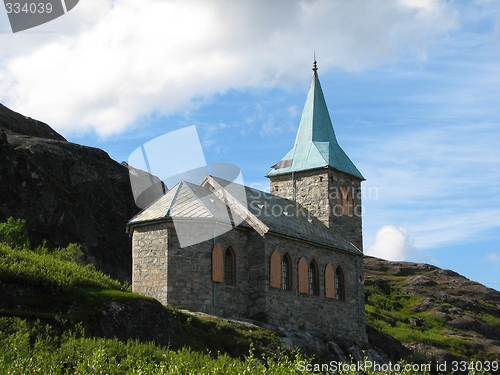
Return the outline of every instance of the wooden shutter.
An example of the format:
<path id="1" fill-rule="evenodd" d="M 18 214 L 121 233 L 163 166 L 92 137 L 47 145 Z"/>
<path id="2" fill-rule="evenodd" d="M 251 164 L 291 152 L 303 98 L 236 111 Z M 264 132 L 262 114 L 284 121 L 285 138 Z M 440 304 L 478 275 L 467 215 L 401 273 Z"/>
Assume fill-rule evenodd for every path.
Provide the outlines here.
<path id="1" fill-rule="evenodd" d="M 306 259 L 303 257 L 299 259 L 298 268 L 298 289 L 300 293 L 308 293 L 308 267 Z"/>
<path id="2" fill-rule="evenodd" d="M 219 243 L 217 243 L 214 247 L 212 253 L 212 281 L 221 283 L 224 282 L 224 272 L 223 253 L 222 249 Z"/>
<path id="3" fill-rule="evenodd" d="M 270 286 L 276 288 L 280 288 L 281 280 L 281 258 L 278 252 L 278 251 L 275 250 L 272 254 L 270 258 Z"/>
<path id="4" fill-rule="evenodd" d="M 330 298 L 334 299 L 335 297 L 334 272 L 333 268 L 331 264 L 327 264 L 327 265 L 325 269 L 325 294 L 326 298 Z"/>

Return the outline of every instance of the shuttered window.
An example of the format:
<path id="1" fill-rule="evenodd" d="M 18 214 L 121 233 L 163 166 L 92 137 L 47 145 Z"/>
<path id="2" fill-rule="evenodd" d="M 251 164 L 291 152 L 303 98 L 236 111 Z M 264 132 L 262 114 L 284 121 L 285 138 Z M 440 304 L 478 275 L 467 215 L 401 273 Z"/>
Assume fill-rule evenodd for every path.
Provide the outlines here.
<path id="1" fill-rule="evenodd" d="M 331 264 L 327 264 L 326 268 L 325 269 L 325 297 L 327 298 L 331 298 L 331 299 L 335 298 L 335 287 L 334 272 L 333 268 Z"/>
<path id="2" fill-rule="evenodd" d="M 298 268 L 298 289 L 300 293 L 308 293 L 308 268 L 306 259 L 303 257 L 299 259 Z"/>
<path id="3" fill-rule="evenodd" d="M 292 288 L 291 279 L 292 275 L 291 266 L 291 261 L 289 255 L 285 253 L 282 259 L 281 264 L 281 288 L 284 290 L 291 290 Z"/>
<path id="4" fill-rule="evenodd" d="M 338 300 L 345 300 L 345 292 L 344 275 L 342 270 L 340 266 L 338 266 L 335 272 L 335 298 Z"/>
<path id="5" fill-rule="evenodd" d="M 221 283 L 224 282 L 224 271 L 223 252 L 221 246 L 217 243 L 214 247 L 212 253 L 212 281 Z"/>
<path id="6" fill-rule="evenodd" d="M 354 212 L 354 202 L 352 194 L 347 186 L 343 185 L 345 186 L 342 186 L 340 195 L 339 199 L 340 213 L 347 216 L 352 217 Z"/>
<path id="7" fill-rule="evenodd" d="M 279 288 L 280 288 L 280 268 L 281 258 L 279 253 L 275 250 L 271 255 L 270 260 L 270 287 Z"/>
<path id="8" fill-rule="evenodd" d="M 315 295 L 319 295 L 319 282 L 318 267 L 315 261 L 313 259 L 309 265 L 308 274 L 309 294 Z"/>
<path id="9" fill-rule="evenodd" d="M 225 252 L 224 261 L 224 281 L 226 285 L 235 285 L 236 283 L 236 277 L 235 273 L 236 269 L 235 255 L 233 249 L 230 247 L 228 247 Z"/>

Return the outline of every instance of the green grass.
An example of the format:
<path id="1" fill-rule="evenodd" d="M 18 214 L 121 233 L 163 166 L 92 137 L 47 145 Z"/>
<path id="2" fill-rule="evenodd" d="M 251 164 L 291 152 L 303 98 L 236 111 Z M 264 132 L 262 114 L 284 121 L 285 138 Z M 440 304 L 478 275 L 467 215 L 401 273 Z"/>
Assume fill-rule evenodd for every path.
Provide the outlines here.
<path id="1" fill-rule="evenodd" d="M 74 290 L 78 287 L 91 287 L 108 289 L 127 290 L 120 282 L 96 270 L 92 264 L 83 265 L 69 260 L 62 259 L 54 255 L 47 253 L 38 253 L 27 249 L 13 248 L 5 243 L 0 243 L 0 272 L 1 280 L 5 283 L 9 283 L 20 284 L 37 288 L 49 293 L 54 294 Z"/>
<path id="2" fill-rule="evenodd" d="M 489 314 L 482 314 L 481 316 L 481 320 L 487 324 L 491 325 L 492 326 L 499 327 L 500 329 L 500 318 Z"/>
<path id="3" fill-rule="evenodd" d="M 221 353 L 213 356 L 188 349 L 173 350 L 135 341 L 122 342 L 118 340 L 86 337 L 77 331 L 67 332 L 60 336 L 54 335 L 50 327 L 37 323 L 31 326 L 20 318 L 0 318 L 0 373 L 21 374 L 171 374 L 295 374 L 298 361 L 302 360 L 300 355 L 296 355 L 290 360 L 286 357 L 280 358 L 268 356 L 258 361 L 251 349 L 242 361 Z"/>
<path id="4" fill-rule="evenodd" d="M 280 348 L 281 341 L 276 333 L 259 327 L 237 324 L 220 319 L 191 316 L 169 307 L 175 335 L 176 348 L 168 348 L 132 340 L 125 341 L 93 337 L 87 334 L 93 318 L 105 301 L 130 302 L 139 299 L 152 299 L 130 292 L 130 288 L 96 270 L 92 265 L 83 264 L 83 253 L 75 244 L 61 249 L 48 249 L 44 245 L 32 250 L 22 231 L 22 221 L 12 219 L 0 228 L 0 281 L 14 292 L 2 294 L 0 314 L 0 374 L 278 374 L 300 374 L 305 367 L 313 364 L 313 359 Z M 417 297 L 397 294 L 397 286 L 393 280 L 379 286 L 367 286 L 367 319 L 369 323 L 403 341 L 417 341 L 462 350 L 464 345 L 458 338 L 446 338 L 439 329 L 439 320 L 426 318 L 423 327 L 411 327 L 404 322 L 410 315 L 409 308 L 419 301 Z M 348 371 L 338 373 L 374 375 L 373 371 Z M 498 318 L 484 314 L 482 318 L 498 324 Z M 400 374 L 424 374 L 416 371 L 404 371 Z M 67 309 L 76 303 L 77 308 Z M 423 318 L 423 312 L 415 315 Z"/>

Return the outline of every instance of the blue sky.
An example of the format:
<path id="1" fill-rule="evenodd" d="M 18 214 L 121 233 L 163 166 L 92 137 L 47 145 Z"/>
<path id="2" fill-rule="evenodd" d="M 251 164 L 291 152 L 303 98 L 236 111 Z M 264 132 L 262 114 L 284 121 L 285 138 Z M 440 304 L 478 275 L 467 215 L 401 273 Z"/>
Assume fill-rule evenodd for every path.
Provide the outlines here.
<path id="1" fill-rule="evenodd" d="M 207 162 L 229 162 L 240 166 L 245 184 L 264 190 L 268 188 L 267 171 L 292 147 L 311 78 L 312 56 L 316 51 L 320 79 L 338 141 L 364 176 L 364 252 L 388 259 L 424 262 L 453 270 L 500 291 L 500 3 L 496 1 L 385 0 L 381 1 L 162 1 L 121 1 L 85 0 L 65 16 L 28 31 L 12 35 L 5 11 L 0 7 L 0 101 L 12 109 L 48 123 L 70 141 L 104 149 L 113 159 L 122 162 L 140 145 L 166 133 L 195 124 Z"/>

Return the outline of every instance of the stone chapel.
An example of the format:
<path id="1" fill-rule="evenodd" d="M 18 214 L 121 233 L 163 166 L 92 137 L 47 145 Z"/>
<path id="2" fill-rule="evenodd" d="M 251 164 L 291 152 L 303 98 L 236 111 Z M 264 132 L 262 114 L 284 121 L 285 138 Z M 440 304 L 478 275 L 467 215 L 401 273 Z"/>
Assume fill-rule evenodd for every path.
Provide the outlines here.
<path id="1" fill-rule="evenodd" d="M 366 341 L 364 302 L 361 203 L 361 184 L 363 176 L 338 144 L 318 77 L 316 61 L 314 61 L 312 79 L 293 148 L 266 174 L 270 181 L 270 194 L 207 174 L 199 184 L 182 181 L 130 220 L 126 228 L 132 239 L 132 254 L 133 258 L 132 291 L 156 298 L 165 305 L 227 317 L 252 318 L 282 327 L 330 333 L 356 341 Z M 189 247 L 182 244 L 182 238 L 190 238 Z"/>

